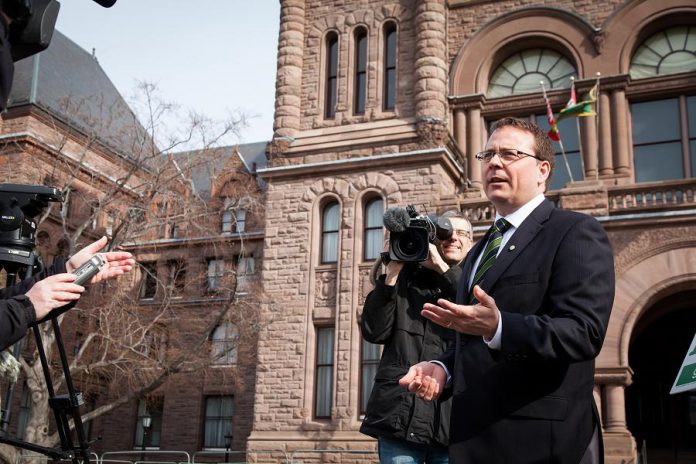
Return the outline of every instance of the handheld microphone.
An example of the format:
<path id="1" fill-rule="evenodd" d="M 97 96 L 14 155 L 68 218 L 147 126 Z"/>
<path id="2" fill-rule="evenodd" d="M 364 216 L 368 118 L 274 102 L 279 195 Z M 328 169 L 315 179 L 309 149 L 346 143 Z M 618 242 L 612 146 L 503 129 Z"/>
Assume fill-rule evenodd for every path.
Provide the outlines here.
<path id="1" fill-rule="evenodd" d="M 410 222 L 410 217 L 406 209 L 397 207 L 387 209 L 383 216 L 383 224 L 388 231 L 397 233 L 405 231 L 409 226 Z"/>
<path id="2" fill-rule="evenodd" d="M 74 282 L 75 284 L 82 285 L 86 283 L 95 275 L 106 265 L 106 261 L 103 257 L 98 254 L 96 254 L 73 272 L 77 277 Z"/>

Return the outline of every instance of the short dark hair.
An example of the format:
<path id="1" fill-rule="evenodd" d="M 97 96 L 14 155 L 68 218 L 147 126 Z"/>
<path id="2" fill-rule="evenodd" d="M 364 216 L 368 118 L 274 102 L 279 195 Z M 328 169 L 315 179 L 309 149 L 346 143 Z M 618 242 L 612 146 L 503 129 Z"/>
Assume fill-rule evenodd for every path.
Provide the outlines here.
<path id="1" fill-rule="evenodd" d="M 545 131 L 535 123 L 522 119 L 511 117 L 505 117 L 496 121 L 491 127 L 490 131 L 491 135 L 495 130 L 510 126 L 527 132 L 533 135 L 535 141 L 534 146 L 535 155 L 540 159 L 548 162 L 550 166 L 550 171 L 546 183 L 547 189 L 550 182 L 551 177 L 554 171 L 555 161 L 555 152 L 552 147 L 550 139 Z"/>

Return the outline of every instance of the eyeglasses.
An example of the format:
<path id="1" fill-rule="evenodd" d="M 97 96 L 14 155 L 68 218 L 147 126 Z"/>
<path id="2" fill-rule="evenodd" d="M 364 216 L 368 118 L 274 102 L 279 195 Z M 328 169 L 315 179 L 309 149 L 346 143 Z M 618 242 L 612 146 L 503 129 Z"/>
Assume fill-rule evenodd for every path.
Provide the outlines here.
<path id="1" fill-rule="evenodd" d="M 501 148 L 497 151 L 492 150 L 480 152 L 475 155 L 477 160 L 484 163 L 489 163 L 495 155 L 498 155 L 501 161 L 505 166 L 520 159 L 523 157 L 531 157 L 541 161 L 545 161 L 544 160 L 534 155 L 526 153 L 516 149 Z"/>
<path id="2" fill-rule="evenodd" d="M 461 238 L 465 237 L 467 238 L 471 238 L 471 234 L 470 233 L 468 230 L 460 229 L 454 229 L 453 232 L 456 236 Z"/>

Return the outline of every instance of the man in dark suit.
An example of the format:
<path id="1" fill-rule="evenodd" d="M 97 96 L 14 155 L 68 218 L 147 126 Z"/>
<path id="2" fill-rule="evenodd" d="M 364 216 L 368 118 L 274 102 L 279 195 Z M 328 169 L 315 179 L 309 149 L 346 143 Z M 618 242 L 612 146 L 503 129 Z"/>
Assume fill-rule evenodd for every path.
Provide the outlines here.
<path id="1" fill-rule="evenodd" d="M 613 254 L 604 231 L 593 217 L 558 209 L 543 196 L 553 168 L 554 153 L 547 135 L 535 124 L 507 117 L 495 124 L 484 151 L 476 155 L 481 162 L 485 193 L 496 208 L 496 222 L 468 255 L 464 263 L 456 304 L 442 299 L 424 306 L 423 316 L 458 333 L 454 346 L 437 361 L 415 364 L 399 382 L 426 400 L 438 397 L 446 386 L 452 388 L 453 402 L 450 429 L 450 462 L 466 464 L 485 463 L 602 463 L 601 428 L 593 396 L 594 359 L 600 352 L 611 312 L 614 294 Z"/>

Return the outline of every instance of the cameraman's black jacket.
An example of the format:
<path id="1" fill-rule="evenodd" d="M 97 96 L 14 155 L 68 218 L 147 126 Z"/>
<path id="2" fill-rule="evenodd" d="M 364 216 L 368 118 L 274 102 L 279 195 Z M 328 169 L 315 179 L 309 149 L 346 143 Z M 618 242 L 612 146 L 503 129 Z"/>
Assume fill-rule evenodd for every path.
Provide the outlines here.
<path id="1" fill-rule="evenodd" d="M 446 392 L 436 401 L 424 401 L 397 383 L 411 366 L 419 362 L 437 359 L 454 339 L 454 332 L 431 322 L 420 315 L 424 302 L 434 303 L 438 298 L 455 299 L 457 284 L 462 272 L 461 266 L 455 265 L 443 274 L 423 268 L 418 265 L 407 264 L 400 273 L 396 285 L 391 287 L 384 284 L 384 274 L 377 280 L 375 288 L 368 294 L 364 306 L 361 323 L 362 335 L 367 341 L 385 345 L 360 431 L 371 436 L 403 439 L 420 444 L 446 447 L 448 443 L 451 405 L 451 395 Z"/>
<path id="2" fill-rule="evenodd" d="M 24 294 L 38 281 L 52 275 L 66 272 L 66 258 L 62 257 L 57 257 L 52 265 L 41 272 L 26 279 L 11 287 L 0 289 L 0 351 L 13 344 L 24 336 L 29 328 L 36 322 L 36 317 L 35 310 L 31 302 Z"/>

